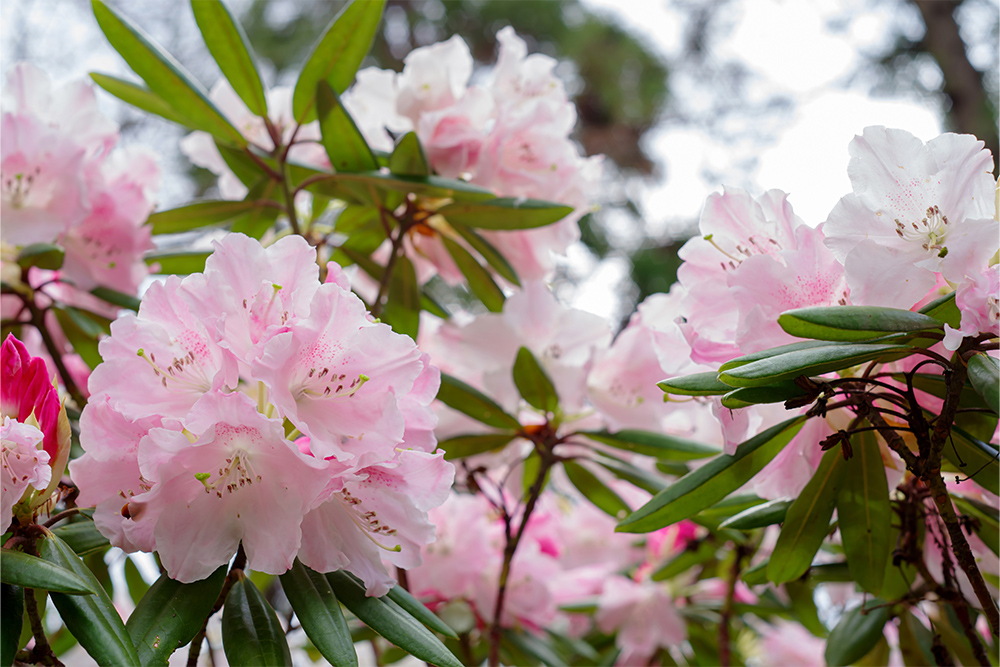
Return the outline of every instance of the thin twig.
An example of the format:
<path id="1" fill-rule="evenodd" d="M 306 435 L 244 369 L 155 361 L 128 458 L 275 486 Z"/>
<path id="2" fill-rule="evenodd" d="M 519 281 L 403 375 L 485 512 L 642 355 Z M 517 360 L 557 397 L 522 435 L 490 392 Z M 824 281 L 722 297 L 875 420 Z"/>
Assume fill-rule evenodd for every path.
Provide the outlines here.
<path id="1" fill-rule="evenodd" d="M 198 660 L 202 645 L 205 639 L 208 623 L 211 617 L 215 614 L 224 606 L 228 593 L 246 565 L 246 555 L 241 542 L 235 558 L 218 597 L 211 610 L 205 618 L 200 629 L 191 642 L 187 662 L 187 667 L 197 667 Z"/>

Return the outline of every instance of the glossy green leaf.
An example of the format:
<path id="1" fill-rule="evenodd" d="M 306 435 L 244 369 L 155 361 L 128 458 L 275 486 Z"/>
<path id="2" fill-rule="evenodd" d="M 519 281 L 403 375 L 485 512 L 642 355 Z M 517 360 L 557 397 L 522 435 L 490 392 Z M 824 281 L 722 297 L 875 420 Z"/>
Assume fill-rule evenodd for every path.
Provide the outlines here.
<path id="1" fill-rule="evenodd" d="M 846 667 L 854 664 L 866 656 L 878 643 L 883 637 L 883 629 L 890 616 L 890 609 L 884 605 L 884 601 L 876 598 L 866 605 L 870 610 L 866 611 L 858 607 L 844 614 L 831 633 L 826 645 L 825 656 L 828 667 Z"/>
<path id="2" fill-rule="evenodd" d="M 951 292 L 930 302 L 920 309 L 919 312 L 934 318 L 943 323 L 945 323 L 956 329 L 960 328 L 961 313 L 955 302 L 955 292 Z"/>
<path id="3" fill-rule="evenodd" d="M 951 435 L 943 450 L 944 457 L 960 470 L 986 489 L 995 494 L 1000 494 L 1000 463 L 998 451 L 991 444 L 981 441 L 957 426 L 952 426 Z"/>
<path id="4" fill-rule="evenodd" d="M 445 623 L 422 603 L 405 589 L 397 585 L 390 589 L 386 597 L 430 629 L 457 640 L 458 635 Z"/>
<path id="5" fill-rule="evenodd" d="M 406 194 L 410 193 L 433 198 L 450 198 L 458 201 L 475 202 L 495 199 L 495 193 L 467 182 L 435 176 L 408 176 L 381 172 L 341 173 L 334 174 L 291 163 L 289 167 L 293 183 L 299 184 L 307 178 L 315 179 L 308 184 L 305 189 L 316 194 L 368 204 L 376 203 L 368 193 L 370 187 L 383 191 L 393 191 Z M 363 192 L 363 197 L 357 194 Z"/>
<path id="6" fill-rule="evenodd" d="M 236 148 L 216 139 L 215 145 L 227 166 L 246 187 L 250 188 L 264 177 L 273 180 L 260 164 L 265 164 L 273 170 L 277 171 L 277 164 L 267 156 L 262 156 L 251 147 L 244 149 Z"/>
<path id="7" fill-rule="evenodd" d="M 1000 411 L 1000 362 L 995 358 L 984 353 L 979 353 L 971 357 L 968 362 L 968 375 L 972 385 L 991 409 L 996 413 Z"/>
<path id="8" fill-rule="evenodd" d="M 791 608 L 794 618 L 804 627 L 816 637 L 826 638 L 829 632 L 820 620 L 815 599 L 815 590 L 812 582 L 800 579 L 788 582 L 784 585 L 784 589 L 789 598 Z"/>
<path id="9" fill-rule="evenodd" d="M 833 341 L 862 341 L 880 337 L 890 333 L 908 332 L 940 329 L 942 325 L 936 318 L 907 310 L 873 306 L 834 306 L 830 307 L 807 307 L 784 312 L 778 318 L 778 324 L 789 334 L 797 337 Z"/>
<path id="10" fill-rule="evenodd" d="M 481 202 L 455 202 L 440 208 L 437 212 L 449 221 L 480 229 L 497 230 L 511 230 L 537 228 L 557 222 L 573 212 L 573 207 L 545 201 L 529 199 L 499 198 Z"/>
<path id="11" fill-rule="evenodd" d="M 44 537 L 37 542 L 40 556 L 49 562 L 71 571 L 85 582 L 94 595 L 69 595 L 54 592 L 50 593 L 50 597 L 67 627 L 91 657 L 100 665 L 120 665 L 124 667 L 132 667 L 141 663 L 121 618 L 100 582 L 69 546 L 48 530 L 43 529 Z"/>
<path id="12" fill-rule="evenodd" d="M 563 462 L 563 468 L 574 487 L 593 504 L 610 516 L 617 519 L 624 517 L 631 509 L 621 497 L 607 486 L 595 475 L 589 470 L 575 461 L 567 460 Z"/>
<path id="13" fill-rule="evenodd" d="M 857 343 L 848 345 L 818 347 L 794 351 L 742 365 L 719 373 L 720 381 L 738 387 L 749 387 L 773 384 L 785 380 L 790 380 L 802 375 L 813 376 L 844 369 L 876 359 L 885 361 L 896 360 L 910 353 L 908 348 L 893 344 L 875 344 Z"/>
<path id="14" fill-rule="evenodd" d="M 258 206 L 254 201 L 211 200 L 192 203 L 181 207 L 154 213 L 148 218 L 154 234 L 167 234 L 184 232 L 220 224 L 229 220 Z"/>
<path id="15" fill-rule="evenodd" d="M 630 429 L 625 429 L 612 433 L 605 431 L 581 431 L 580 434 L 614 448 L 669 461 L 685 461 L 705 458 L 719 454 L 720 450 L 716 447 L 674 436 L 646 431 Z"/>
<path id="16" fill-rule="evenodd" d="M 656 495 L 645 505 L 619 523 L 615 531 L 637 533 L 650 532 L 690 517 L 724 498 L 747 482 L 780 452 L 801 427 L 804 418 L 794 418 L 773 426 L 740 445 L 733 455 L 721 455 L 681 478 Z"/>
<path id="17" fill-rule="evenodd" d="M 888 484 L 878 442 L 872 430 L 851 435 L 853 456 L 842 464 L 845 470 L 836 504 L 843 547 L 850 570 L 856 582 L 865 590 L 873 595 L 880 595 L 890 553 L 895 545 L 890 543 L 891 532 L 886 529 L 894 517 L 889 498 Z"/>
<path id="18" fill-rule="evenodd" d="M 343 571 L 325 574 L 338 598 L 350 611 L 369 627 L 394 644 L 407 651 L 417 658 L 432 664 L 444 667 L 462 667 L 462 663 L 448 650 L 434 634 L 390 599 L 365 596 L 365 587 L 357 578 Z"/>
<path id="19" fill-rule="evenodd" d="M 290 667 L 292 663 L 290 652 L 281 624 L 274 611 L 252 581 L 241 572 L 229 592 L 223 609 L 222 626 L 223 645 L 228 662 L 235 667 L 286 666 Z"/>
<path id="20" fill-rule="evenodd" d="M 504 256 L 492 244 L 479 234 L 465 225 L 452 222 L 451 227 L 456 232 L 477 252 L 485 259 L 489 266 L 493 268 L 499 276 L 516 286 L 520 286 L 520 282 L 515 270 Z"/>
<path id="21" fill-rule="evenodd" d="M 559 399 L 552 381 L 542 366 L 528 348 L 521 346 L 518 351 L 513 367 L 513 380 L 520 394 L 532 407 L 544 412 L 555 412 L 558 407 Z"/>
<path id="22" fill-rule="evenodd" d="M 216 137 L 240 146 L 246 146 L 246 140 L 208 98 L 207 93 L 181 65 L 157 45 L 136 25 L 100 0 L 92 0 L 93 9 L 96 20 L 110 43 L 126 62 L 145 82 L 151 90 L 188 120 L 193 128 L 203 130 Z"/>
<path id="23" fill-rule="evenodd" d="M 815 555 L 829 531 L 829 525 L 842 484 L 845 468 L 843 457 L 839 447 L 827 451 L 815 473 L 798 497 L 788 509 L 782 529 L 770 558 L 767 573 L 768 579 L 775 583 L 782 583 L 798 579 L 808 570 Z"/>
<path id="24" fill-rule="evenodd" d="M 0 582 L 25 588 L 34 588 L 76 595 L 93 595 L 94 593 L 85 581 L 71 571 L 48 561 L 26 553 L 4 548 L 0 554 Z"/>
<path id="25" fill-rule="evenodd" d="M 702 396 L 720 395 L 733 391 L 733 386 L 719 381 L 717 372 L 704 372 L 665 379 L 657 384 L 666 394 L 686 396 Z"/>
<path id="26" fill-rule="evenodd" d="M 235 233 L 242 233 L 259 240 L 274 224 L 278 217 L 286 211 L 273 200 L 280 196 L 280 185 L 272 179 L 265 177 L 252 184 L 244 201 L 255 204 L 251 208 L 231 219 L 231 231 Z"/>
<path id="27" fill-rule="evenodd" d="M 848 566 L 846 562 L 838 562 L 817 564 L 810 567 L 809 574 L 810 579 L 815 583 L 841 583 L 854 581 Z"/>
<path id="28" fill-rule="evenodd" d="M 430 172 L 429 163 L 417 136 L 415 132 L 411 132 L 405 134 L 397 143 L 389 159 L 388 165 L 391 173 L 410 176 L 427 176 Z"/>
<path id="29" fill-rule="evenodd" d="M 145 593 L 151 586 L 146 583 L 134 562 L 131 558 L 126 558 L 124 564 L 124 574 L 129 595 L 135 605 L 138 605 Z"/>
<path id="30" fill-rule="evenodd" d="M 292 103 L 294 117 L 298 123 L 306 123 L 316 118 L 315 99 L 317 85 L 321 80 L 326 82 L 340 95 L 349 87 L 363 59 L 370 49 L 380 21 L 385 0 L 354 0 L 335 17 L 305 63 L 294 88 Z"/>
<path id="31" fill-rule="evenodd" d="M 333 168 L 337 172 L 361 172 L 378 170 L 378 162 L 356 124 L 341 102 L 337 94 L 326 80 L 322 80 L 317 83 L 316 100 L 322 142 Z"/>
<path id="32" fill-rule="evenodd" d="M 538 662 L 546 667 L 562 667 L 567 664 L 566 659 L 557 654 L 552 648 L 539 638 L 526 632 L 521 631 L 505 630 L 503 634 L 504 642 L 509 644 L 515 649 L 526 657 Z M 518 659 L 514 664 L 532 664 Z"/>
<path id="33" fill-rule="evenodd" d="M 748 407 L 752 405 L 784 402 L 790 399 L 806 395 L 806 391 L 790 380 L 777 383 L 753 387 L 740 387 L 725 394 L 721 400 L 723 407 L 731 409 L 738 409 Z"/>
<path id="34" fill-rule="evenodd" d="M 358 660 L 351 634 L 339 602 L 327 578 L 304 565 L 297 558 L 291 569 L 280 577 L 282 587 L 304 631 L 323 656 L 336 667 L 357 667 Z"/>
<path id="35" fill-rule="evenodd" d="M 99 286 L 90 291 L 91 294 L 107 302 L 117 306 L 135 311 L 139 309 L 140 299 L 132 295 L 126 294 L 103 286 Z"/>
<path id="36" fill-rule="evenodd" d="M 191 641 L 198 632 L 216 602 L 226 578 L 226 566 L 219 568 L 206 579 L 186 584 L 176 581 L 164 574 L 149 588 L 128 619 L 126 628 L 136 648 L 142 665 L 166 665 L 168 659 L 173 652 Z"/>
<path id="37" fill-rule="evenodd" d="M 592 454 L 589 459 L 611 472 L 614 476 L 650 493 L 655 494 L 663 490 L 666 486 L 665 480 L 661 477 L 636 467 L 629 463 L 605 454 Z"/>
<path id="38" fill-rule="evenodd" d="M 745 510 L 764 504 L 767 501 L 751 493 L 737 493 L 726 497 L 700 512 L 698 516 L 702 518 L 709 517 L 721 520 L 735 515 Z"/>
<path id="39" fill-rule="evenodd" d="M 220 0 L 193 0 L 191 4 L 195 19 L 208 48 L 223 74 L 230 84 L 252 113 L 260 117 L 267 117 L 267 106 L 264 88 L 255 64 L 248 39 L 242 27 Z"/>
<path id="40" fill-rule="evenodd" d="M 520 430 L 521 426 L 517 419 L 509 415 L 493 400 L 469 385 L 448 374 L 441 373 L 441 384 L 437 398 L 450 407 L 461 412 L 474 419 L 495 428 Z"/>
<path id="41" fill-rule="evenodd" d="M 830 346 L 840 344 L 823 341 L 809 341 L 807 340 L 775 347 L 734 358 L 726 362 L 719 367 L 720 372 L 748 364 L 752 362 L 779 356 L 790 352 Z"/>
<path id="42" fill-rule="evenodd" d="M 99 532 L 92 520 L 82 520 L 69 523 L 65 523 L 55 528 L 50 531 L 68 545 L 77 555 L 82 556 L 104 550 L 110 546 L 108 539 Z"/>
<path id="43" fill-rule="evenodd" d="M 2 607 L 2 614 L 0 614 L 0 667 L 11 667 L 17 650 L 23 626 L 24 608 L 24 592 L 21 587 L 5 584 L 0 584 L 0 607 Z"/>
<path id="44" fill-rule="evenodd" d="M 150 254 L 145 257 L 145 261 L 151 268 L 151 272 L 155 274 L 180 274 L 185 275 L 204 271 L 205 262 L 212 252 L 194 251 L 196 252 L 166 252 Z"/>
<path id="45" fill-rule="evenodd" d="M 933 641 L 933 633 L 907 609 L 899 616 L 899 639 L 898 646 L 902 656 L 903 664 L 907 667 L 921 667 L 936 664 L 932 649 Z"/>
<path id="46" fill-rule="evenodd" d="M 770 501 L 747 509 L 726 519 L 720 524 L 720 528 L 728 528 L 738 530 L 751 530 L 783 522 L 788 509 L 793 501 L 779 499 Z"/>
<path id="47" fill-rule="evenodd" d="M 21 248 L 17 255 L 17 264 L 22 270 L 34 267 L 50 270 L 57 270 L 62 267 L 65 255 L 65 251 L 60 245 L 48 243 L 34 243 Z"/>
<path id="48" fill-rule="evenodd" d="M 445 451 L 444 458 L 449 461 L 475 455 L 498 449 L 504 446 L 516 437 L 516 433 L 491 433 L 489 434 L 479 434 L 461 435 L 438 442 L 438 447 Z"/>
<path id="49" fill-rule="evenodd" d="M 91 369 L 95 368 L 102 360 L 99 352 L 97 338 L 101 332 L 100 327 L 94 322 L 85 316 L 77 309 L 70 307 L 54 306 L 52 310 L 56 317 L 65 336 L 73 346 L 74 351 L 86 362 Z"/>
<path id="50" fill-rule="evenodd" d="M 501 312 L 506 298 L 502 290 L 496 283 L 488 270 L 481 265 L 463 246 L 447 237 L 442 236 L 445 246 L 456 265 L 465 277 L 470 290 L 484 305 L 491 312 Z"/>
<path id="51" fill-rule="evenodd" d="M 717 547 L 709 541 L 705 540 L 698 543 L 695 549 L 688 548 L 672 558 L 650 576 L 653 581 L 663 581 L 671 579 L 689 570 L 693 567 L 704 564 L 715 557 Z"/>
<path id="52" fill-rule="evenodd" d="M 396 261 L 389 283 L 388 296 L 382 314 L 382 320 L 389 324 L 395 332 L 407 335 L 416 340 L 418 332 L 421 306 L 419 286 L 413 265 L 406 256 L 399 256 Z"/>
<path id="53" fill-rule="evenodd" d="M 193 123 L 176 110 L 162 98 L 145 86 L 109 75 L 91 72 L 89 75 L 94 82 L 110 94 L 131 105 L 175 123 L 189 127 L 193 127 Z"/>

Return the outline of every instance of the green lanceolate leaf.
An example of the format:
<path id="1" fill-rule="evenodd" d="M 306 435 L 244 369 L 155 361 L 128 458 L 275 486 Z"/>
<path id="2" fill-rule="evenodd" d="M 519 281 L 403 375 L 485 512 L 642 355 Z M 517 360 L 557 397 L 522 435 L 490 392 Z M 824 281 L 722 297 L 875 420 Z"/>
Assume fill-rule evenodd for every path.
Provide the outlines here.
<path id="1" fill-rule="evenodd" d="M 223 611 L 222 626 L 223 645 L 228 662 L 235 667 L 292 666 L 290 651 L 280 622 L 271 606 L 250 579 L 240 572 L 227 597 Z"/>
<path id="2" fill-rule="evenodd" d="M 619 523 L 616 532 L 644 533 L 650 532 L 690 517 L 724 498 L 747 482 L 780 452 L 801 427 L 804 418 L 794 418 L 774 426 L 741 444 L 733 455 L 719 456 L 681 478 L 655 496 L 645 505 Z"/>
<path id="3" fill-rule="evenodd" d="M 894 344 L 874 344 L 859 343 L 849 345 L 827 346 L 798 350 L 735 367 L 719 373 L 719 380 L 735 387 L 750 387 L 768 385 L 785 380 L 790 380 L 802 375 L 813 376 L 844 369 L 869 361 L 878 360 L 890 361 L 898 359 L 908 354 L 908 348 Z"/>
<path id="4" fill-rule="evenodd" d="M 419 286 L 413 265 L 407 257 L 401 255 L 397 260 L 389 283 L 388 296 L 381 318 L 392 327 L 394 331 L 407 335 L 415 340 L 418 333 L 421 304 Z"/>
<path id="5" fill-rule="evenodd" d="M 718 374 L 714 372 L 706 372 L 669 378 L 656 384 L 667 394 L 687 396 L 705 396 L 725 394 L 733 390 L 733 386 L 722 382 L 718 378 Z"/>
<path id="6" fill-rule="evenodd" d="M 349 87 L 363 59 L 370 49 L 383 11 L 384 0 L 354 0 L 337 15 L 315 47 L 302 69 L 293 91 L 293 115 L 298 123 L 306 123 L 316 118 L 315 95 L 318 83 L 325 80 L 337 94 L 342 93 Z"/>
<path id="7" fill-rule="evenodd" d="M 517 419 L 509 415 L 494 401 L 469 385 L 448 374 L 441 373 L 441 384 L 437 398 L 450 407 L 461 412 L 474 419 L 495 428 L 520 430 L 521 426 Z"/>
<path id="8" fill-rule="evenodd" d="M 354 121 L 342 104 L 337 94 L 326 80 L 321 80 L 317 83 L 316 100 L 322 142 L 334 170 L 338 172 L 361 172 L 378 170 L 378 162 Z"/>
<path id="9" fill-rule="evenodd" d="M 983 353 L 979 353 L 970 358 L 968 364 L 968 373 L 971 384 L 981 396 L 989 408 L 996 413 L 1000 412 L 1000 362 L 995 358 Z"/>
<path id="10" fill-rule="evenodd" d="M 226 567 L 222 566 L 206 579 L 187 584 L 180 583 L 164 574 L 148 589 L 128 619 L 126 628 L 136 648 L 142 665 L 166 665 L 171 654 L 180 647 L 190 642 L 198 632 L 216 602 L 226 577 Z"/>
<path id="11" fill-rule="evenodd" d="M 323 656 L 336 667 L 357 667 L 358 660 L 351 634 L 339 602 L 329 582 L 325 576 L 310 569 L 296 559 L 291 569 L 280 577 L 282 587 L 304 631 Z"/>
<path id="12" fill-rule="evenodd" d="M 666 485 L 663 478 L 636 467 L 629 463 L 602 453 L 599 455 L 593 454 L 587 458 L 610 472 L 616 477 L 643 489 L 652 494 L 656 494 L 664 489 Z"/>
<path id="13" fill-rule="evenodd" d="M 724 520 L 719 527 L 740 530 L 751 530 L 783 522 L 787 512 L 793 501 L 788 500 L 773 500 L 763 504 L 754 506 L 738 513 Z"/>
<path id="14" fill-rule="evenodd" d="M 205 262 L 212 252 L 164 252 L 151 254 L 145 257 L 145 262 L 152 267 L 152 272 L 158 274 L 187 274 L 203 272 L 205 267 Z"/>
<path id="15" fill-rule="evenodd" d="M 142 85 L 127 81 L 113 76 L 97 73 L 90 73 L 89 77 L 103 89 L 126 103 L 175 123 L 186 126 L 192 127 L 192 122 L 186 118 L 158 95 Z"/>
<path id="16" fill-rule="evenodd" d="M 220 0 L 193 0 L 191 4 L 194 16 L 207 46 L 223 74 L 250 111 L 260 117 L 267 117 L 267 105 L 263 85 L 256 67 L 248 39 L 243 29 Z"/>
<path id="17" fill-rule="evenodd" d="M 470 291 L 492 312 L 502 312 L 506 296 L 493 279 L 488 270 L 483 267 L 464 247 L 446 236 L 442 236 L 445 246 L 458 268 L 466 278 Z"/>
<path id="18" fill-rule="evenodd" d="M 783 402 L 793 398 L 806 395 L 806 391 L 790 380 L 777 383 L 754 387 L 743 387 L 735 389 L 725 394 L 721 400 L 723 406 L 730 409 L 738 409 L 748 407 L 752 405 Z"/>
<path id="19" fill-rule="evenodd" d="M 90 291 L 91 294 L 107 302 L 117 306 L 135 311 L 137 311 L 141 302 L 135 296 L 116 291 L 106 287 L 101 286 L 95 288 Z"/>
<path id="20" fill-rule="evenodd" d="M 735 358 L 721 365 L 719 369 L 720 373 L 727 370 L 748 364 L 752 362 L 782 355 L 785 353 L 822 347 L 828 347 L 832 343 L 825 341 L 803 341 L 775 347 Z"/>
<path id="21" fill-rule="evenodd" d="M 58 565 L 26 553 L 3 548 L 0 557 L 0 581 L 5 584 L 52 591 L 75 595 L 91 595 L 95 593 L 84 580 L 72 572 Z"/>
<path id="22" fill-rule="evenodd" d="M 410 132 L 405 134 L 397 143 L 389 159 L 388 166 L 391 173 L 410 176 L 427 176 L 430 172 L 429 164 L 415 132 Z"/>
<path id="23" fill-rule="evenodd" d="M 884 605 L 884 601 L 876 598 L 866 605 L 870 609 L 866 611 L 859 607 L 845 613 L 831 633 L 826 646 L 825 657 L 828 667 L 844 667 L 854 664 L 866 656 L 883 637 L 883 629 L 890 616 L 890 609 Z"/>
<path id="24" fill-rule="evenodd" d="M 51 563 L 71 571 L 84 581 L 94 595 L 69 595 L 53 592 L 50 596 L 66 626 L 87 652 L 100 665 L 120 665 L 124 667 L 132 667 L 140 663 L 138 656 L 119 614 L 99 581 L 68 545 L 49 531 L 43 529 L 44 537 L 37 542 L 40 556 Z"/>
<path id="25" fill-rule="evenodd" d="M 521 396 L 535 409 L 545 412 L 554 412 L 558 407 L 558 396 L 552 381 L 530 350 L 522 346 L 518 351 L 513 368 L 513 380 Z"/>
<path id="26" fill-rule="evenodd" d="M 933 654 L 933 633 L 908 611 L 904 611 L 900 617 L 899 630 L 899 641 L 898 645 L 903 659 L 903 664 L 907 667 L 922 667 L 926 665 L 931 665 L 937 663 Z"/>
<path id="27" fill-rule="evenodd" d="M 838 447 L 826 452 L 816 472 L 796 499 L 788 509 L 782 529 L 769 561 L 767 572 L 768 579 L 775 583 L 782 583 L 798 579 L 808 570 L 816 553 L 829 530 L 829 525 L 841 486 L 845 468 L 842 453 Z"/>
<path id="28" fill-rule="evenodd" d="M 585 497 L 598 508 L 614 518 L 621 518 L 629 512 L 630 508 L 620 496 L 608 487 L 589 470 L 576 462 L 567 460 L 563 462 L 564 469 L 573 486 Z"/>
<path id="29" fill-rule="evenodd" d="M 961 313 L 955 302 L 955 291 L 936 299 L 922 307 L 919 312 L 934 318 L 943 323 L 945 323 L 956 329 L 960 327 Z"/>
<path id="30" fill-rule="evenodd" d="M 517 433 L 499 433 L 495 434 L 479 434 L 461 435 L 438 442 L 438 447 L 445 450 L 445 460 L 453 460 L 491 451 L 503 447 L 515 437 Z"/>
<path id="31" fill-rule="evenodd" d="M 74 351 L 78 353 L 91 369 L 95 368 L 102 360 L 99 352 L 97 338 L 102 332 L 99 326 L 85 316 L 77 309 L 70 307 L 56 306 L 51 309 L 55 314 L 64 334 L 73 346 Z"/>
<path id="32" fill-rule="evenodd" d="M 457 201 L 472 202 L 495 199 L 495 195 L 490 191 L 463 181 L 433 176 L 409 176 L 379 172 L 343 173 L 332 174 L 296 164 L 289 164 L 293 182 L 297 185 L 307 178 L 323 176 L 309 183 L 305 189 L 316 194 L 367 204 L 377 203 L 367 194 L 368 187 L 373 187 L 377 190 L 408 193 L 435 198 L 451 198 Z M 359 191 L 364 192 L 364 196 L 357 195 Z"/>
<path id="33" fill-rule="evenodd" d="M 787 311 L 778 317 L 778 323 L 787 333 L 802 338 L 835 341 L 862 341 L 880 337 L 890 333 L 897 333 L 941 329 L 942 323 L 930 316 L 906 310 L 872 306 L 834 306 L 830 307 L 809 307 Z"/>
<path id="34" fill-rule="evenodd" d="M 981 441 L 959 427 L 953 426 L 951 430 L 951 436 L 945 444 L 943 452 L 945 458 L 953 464 L 966 475 L 994 494 L 1000 494 L 1000 460 L 998 460 L 998 450 L 988 443 Z"/>
<path id="35" fill-rule="evenodd" d="M 397 604 L 402 609 L 430 629 L 457 640 L 458 636 L 454 631 L 408 591 L 400 586 L 394 586 L 385 597 Z"/>
<path id="36" fill-rule="evenodd" d="M 451 227 L 477 252 L 481 255 L 492 268 L 503 278 L 516 286 L 521 286 L 515 270 L 501 253 L 489 242 L 475 231 L 464 225 L 452 222 Z"/>
<path id="37" fill-rule="evenodd" d="M 100 0 L 92 0 L 93 10 L 98 23 L 110 43 L 132 69 L 142 78 L 152 91 L 190 122 L 191 127 L 206 131 L 215 137 L 242 147 L 246 145 L 245 139 L 208 98 L 207 93 L 180 64 L 158 46 L 137 26 Z"/>
<path id="38" fill-rule="evenodd" d="M 110 542 L 97 529 L 93 521 L 88 519 L 64 524 L 55 528 L 50 531 L 68 545 L 77 555 L 82 556 L 97 552 L 110 547 Z"/>
<path id="39" fill-rule="evenodd" d="M 343 571 L 338 571 L 325 574 L 339 600 L 366 625 L 394 644 L 407 651 L 417 658 L 432 664 L 444 667 L 462 667 L 461 663 L 440 641 L 434 634 L 390 599 L 365 596 L 365 587 L 357 578 Z"/>
<path id="40" fill-rule="evenodd" d="M 130 558 L 126 558 L 124 564 L 124 572 L 126 584 L 129 594 L 134 604 L 138 605 L 150 586 L 143 578 L 134 561 Z"/>
<path id="41" fill-rule="evenodd" d="M 653 581 L 661 581 L 668 580 L 687 571 L 694 566 L 702 564 L 715 557 L 716 546 L 706 540 L 698 543 L 696 549 L 687 548 L 653 573 L 651 577 Z"/>
<path id="42" fill-rule="evenodd" d="M 185 232 L 223 223 L 258 206 L 256 202 L 250 201 L 214 200 L 197 202 L 173 209 L 153 213 L 149 218 L 149 223 L 152 227 L 152 234 L 165 234 Z"/>
<path id="43" fill-rule="evenodd" d="M 0 606 L 2 606 L 2 614 L 0 614 L 0 667 L 10 667 L 13 663 L 18 647 L 23 625 L 24 605 L 24 592 L 21 587 L 5 584 L 0 584 Z"/>
<path id="44" fill-rule="evenodd" d="M 62 267 L 65 255 L 65 250 L 57 244 L 43 243 L 35 243 L 24 247 L 17 253 L 17 264 L 22 270 L 34 267 L 50 270 L 57 270 Z"/>
<path id="45" fill-rule="evenodd" d="M 718 448 L 682 438 L 663 434 L 639 430 L 627 429 L 612 433 L 605 431 L 581 431 L 579 434 L 615 448 L 657 458 L 666 461 L 685 461 L 706 458 L 720 453 Z"/>
<path id="46" fill-rule="evenodd" d="M 264 177 L 252 184 L 243 202 L 254 203 L 253 207 L 237 216 L 231 220 L 231 232 L 245 234 L 259 240 L 274 224 L 280 214 L 284 212 L 284 208 L 273 200 L 279 195 L 279 184 L 271 178 Z"/>
<path id="47" fill-rule="evenodd" d="M 480 229 L 499 230 L 511 230 L 537 228 L 555 223 L 573 212 L 572 207 L 551 202 L 528 199 L 499 198 L 486 201 L 473 203 L 465 202 L 456 202 L 440 208 L 437 212 L 449 221 Z"/>
<path id="48" fill-rule="evenodd" d="M 880 595 L 888 559 L 893 546 L 890 542 L 891 531 L 887 530 L 893 515 L 889 500 L 889 491 L 884 466 L 875 434 L 871 430 L 851 435 L 853 456 L 843 463 L 845 470 L 836 504 L 843 547 L 851 573 L 858 584 L 870 594 Z"/>

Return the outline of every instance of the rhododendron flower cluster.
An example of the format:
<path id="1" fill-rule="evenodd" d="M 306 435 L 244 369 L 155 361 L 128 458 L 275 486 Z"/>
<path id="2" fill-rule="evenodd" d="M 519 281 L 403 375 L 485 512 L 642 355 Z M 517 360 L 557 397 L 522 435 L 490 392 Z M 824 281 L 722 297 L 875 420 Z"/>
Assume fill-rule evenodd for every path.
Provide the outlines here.
<path id="1" fill-rule="evenodd" d="M 250 568 L 283 574 L 297 557 L 318 571 L 345 568 L 363 578 L 370 594 L 383 595 L 393 583 L 381 560 L 406 568 L 419 563 L 419 548 L 433 539 L 434 530 L 425 513 L 445 500 L 453 477 L 452 466 L 436 452 L 430 403 L 437 391 L 439 374 L 411 340 L 370 319 L 361 300 L 335 283 L 319 284 L 315 250 L 300 236 L 285 237 L 266 249 L 249 237 L 233 233 L 217 243 L 203 273 L 152 284 L 137 315 L 119 317 L 100 347 L 104 362 L 90 378 L 91 399 L 81 418 L 81 443 L 87 453 L 70 467 L 81 492 L 80 504 L 97 504 L 95 522 L 112 543 L 129 551 L 157 551 L 170 576 L 186 582 L 204 578 L 233 555 L 242 541 Z"/>

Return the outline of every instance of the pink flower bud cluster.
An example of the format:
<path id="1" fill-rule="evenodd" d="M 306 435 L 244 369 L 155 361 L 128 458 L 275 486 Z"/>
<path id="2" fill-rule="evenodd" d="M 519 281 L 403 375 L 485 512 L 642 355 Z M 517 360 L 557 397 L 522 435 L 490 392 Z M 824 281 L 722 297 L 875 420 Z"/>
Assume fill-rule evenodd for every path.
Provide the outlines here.
<path id="1" fill-rule="evenodd" d="M 151 285 L 137 315 L 120 316 L 99 349 L 104 360 L 90 378 L 91 399 L 81 418 L 81 443 L 87 454 L 70 464 L 73 477 L 81 490 L 80 504 L 96 504 L 95 524 L 114 544 L 128 551 L 157 551 L 170 576 L 186 583 L 203 578 L 230 559 L 242 541 L 250 568 L 276 574 L 288 570 L 296 557 L 319 572 L 345 568 L 365 580 L 369 595 L 384 595 L 393 583 L 382 561 L 407 569 L 420 563 L 420 547 L 434 539 L 434 529 L 426 513 L 446 500 L 454 470 L 435 449 L 433 401 L 440 375 L 409 338 L 370 318 L 360 300 L 336 282 L 320 283 L 315 249 L 299 236 L 285 237 L 269 247 L 237 233 L 217 242 L 204 272 Z M 339 266 L 331 265 L 330 276 L 340 276 Z"/>
<path id="2" fill-rule="evenodd" d="M 371 146 L 377 150 L 392 151 L 392 135 L 415 130 L 434 170 L 443 176 L 466 179 L 494 191 L 498 196 L 543 199 L 573 206 L 577 211 L 558 223 L 534 230 L 509 232 L 483 232 L 506 256 L 522 278 L 542 278 L 553 270 L 552 253 L 563 254 L 568 246 L 579 239 L 578 219 L 588 211 L 593 188 L 600 176 L 600 157 L 583 158 L 569 136 L 576 122 L 576 112 L 554 70 L 558 62 L 547 56 L 527 53 L 526 45 L 509 26 L 497 33 L 500 49 L 495 67 L 484 84 L 470 84 L 474 63 L 468 47 L 459 36 L 408 53 L 401 73 L 368 68 L 359 72 L 355 86 L 344 94 L 343 101 Z M 445 279 L 461 280 L 445 252 L 424 248 L 422 253 L 435 263 Z M 441 240 L 413 239 L 425 247 Z"/>

